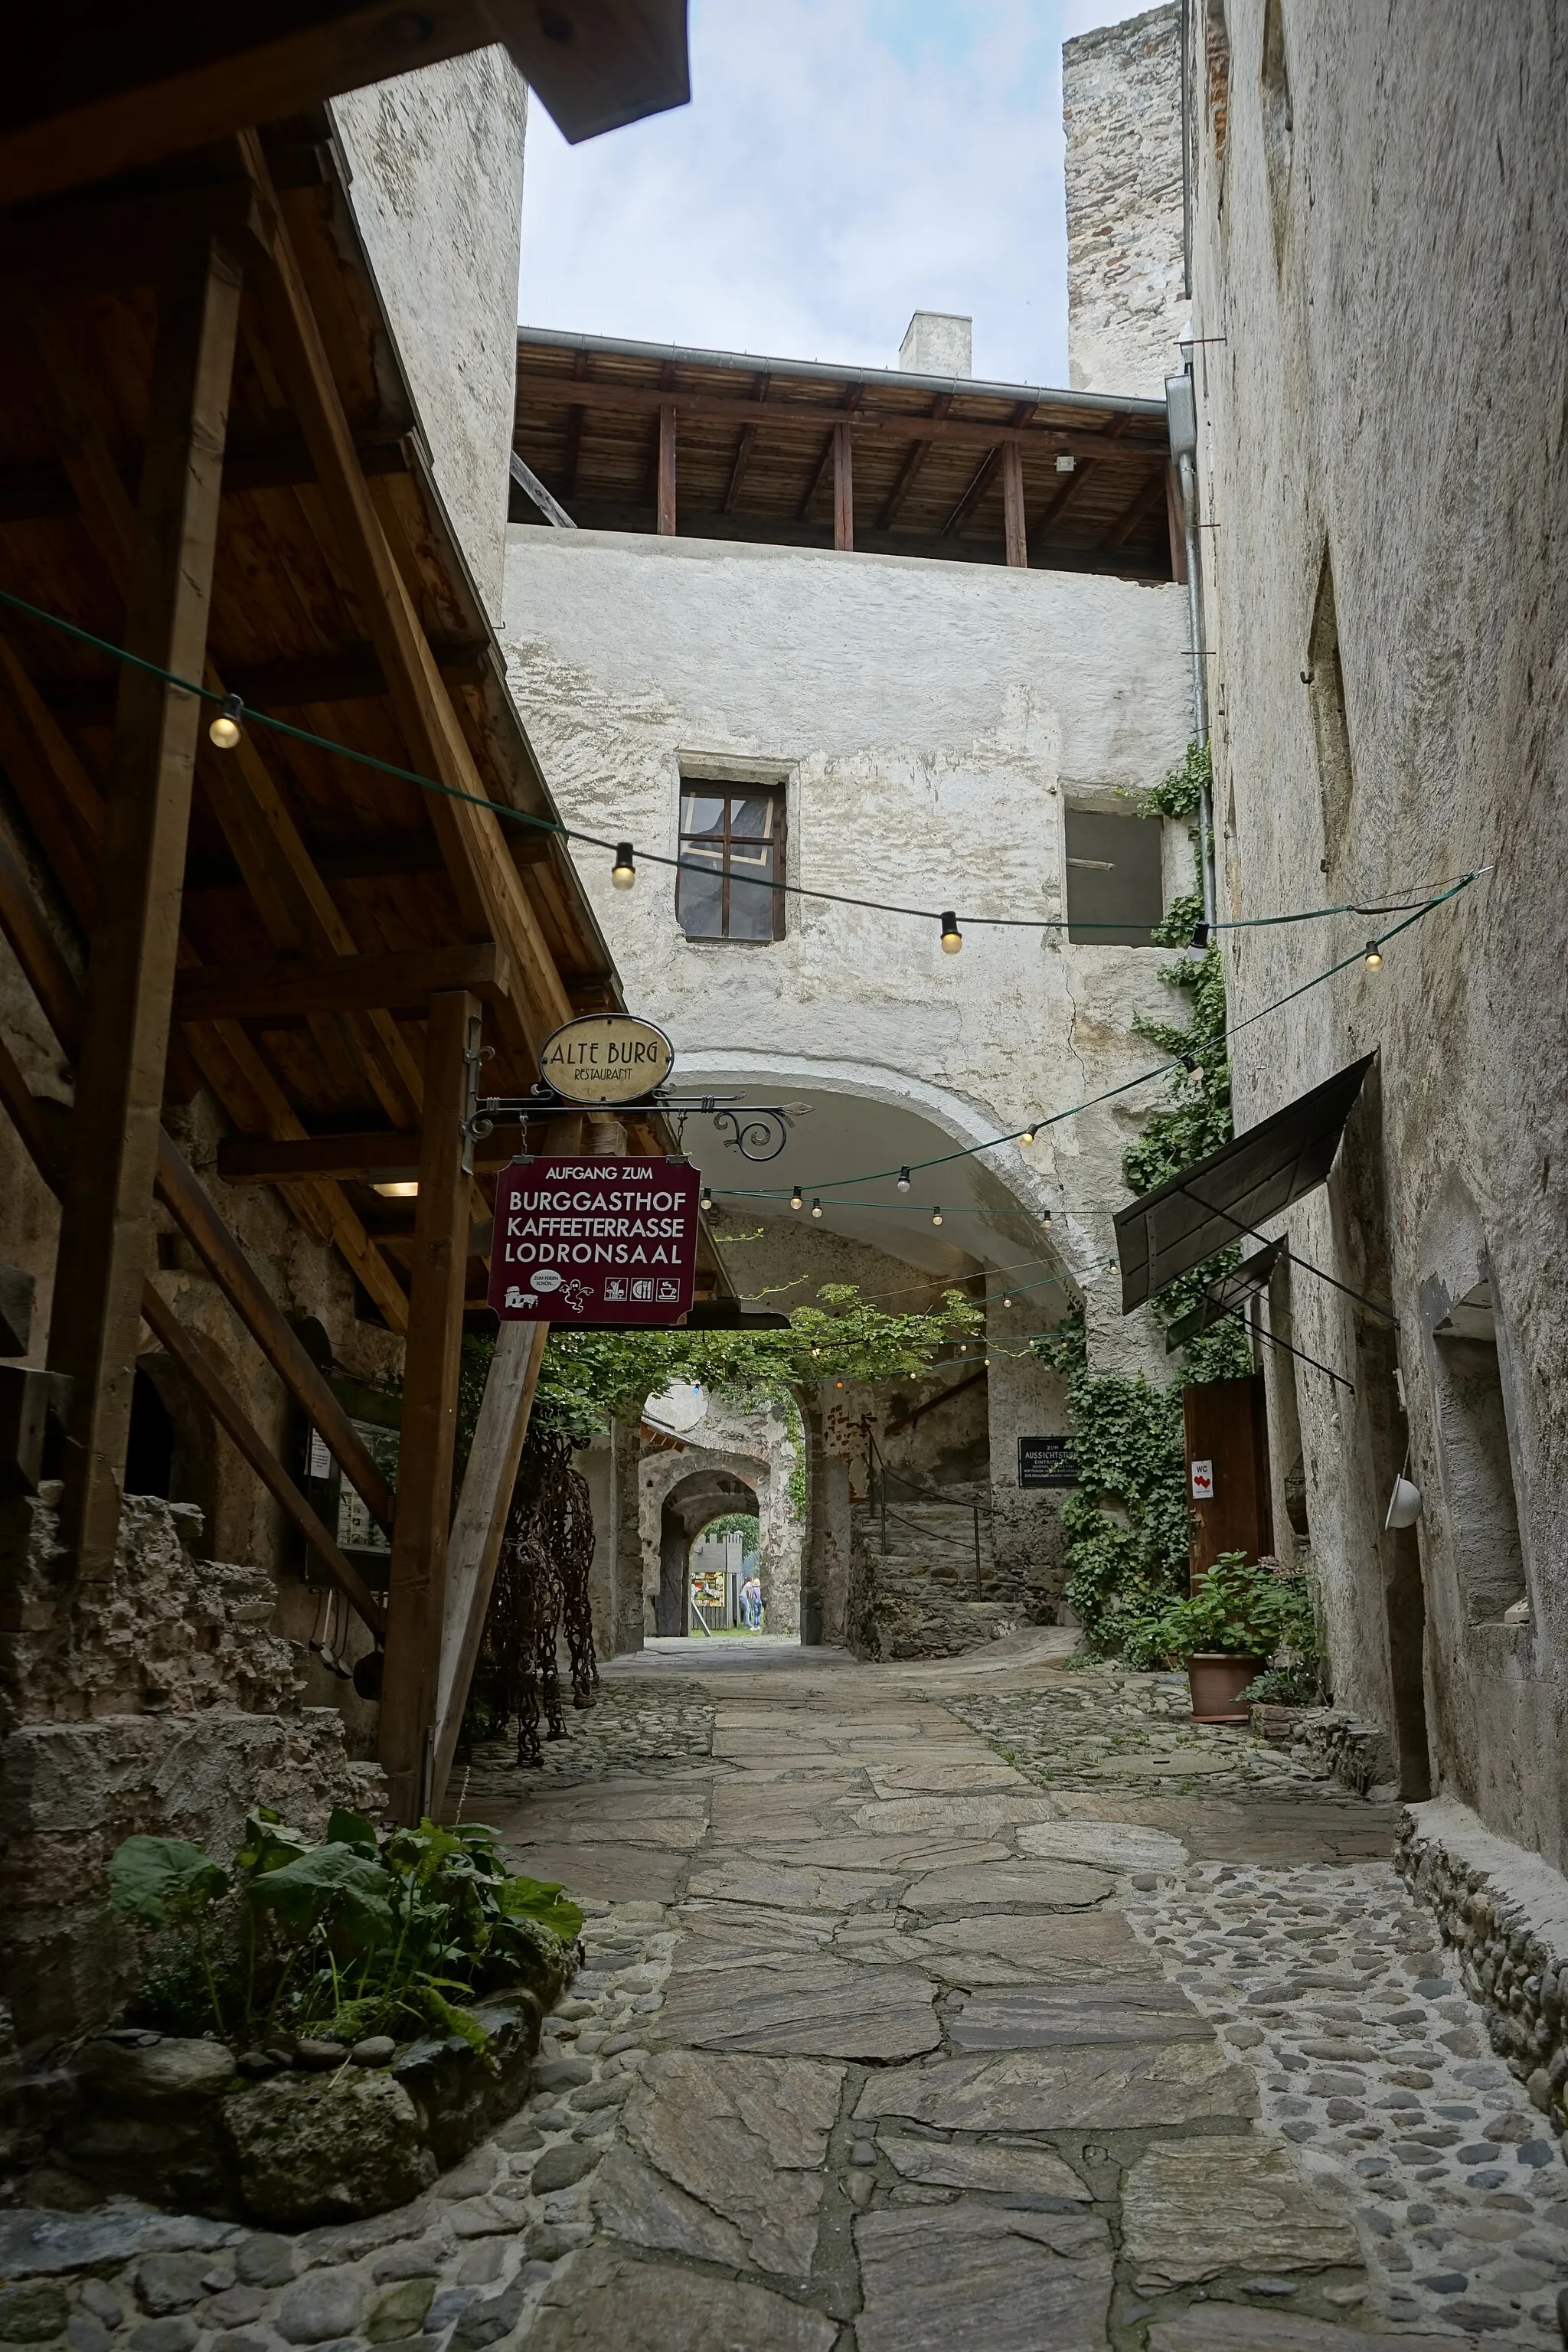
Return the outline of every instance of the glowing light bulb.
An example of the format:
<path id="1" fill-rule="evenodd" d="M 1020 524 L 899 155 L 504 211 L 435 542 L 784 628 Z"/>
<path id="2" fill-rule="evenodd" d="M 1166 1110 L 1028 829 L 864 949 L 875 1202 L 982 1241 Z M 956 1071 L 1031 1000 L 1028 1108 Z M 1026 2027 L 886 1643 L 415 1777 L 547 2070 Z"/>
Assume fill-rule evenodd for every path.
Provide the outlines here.
<path id="1" fill-rule="evenodd" d="M 1020 1147 L 1026 1149 L 1031 1148 L 1036 1139 L 1036 1130 L 1031 1127 L 1024 1129 L 1017 1138 Z"/>
<path id="2" fill-rule="evenodd" d="M 244 706 L 241 698 L 237 694 L 230 693 L 224 698 L 218 712 L 211 721 L 208 730 L 209 740 L 217 748 L 224 751 L 231 750 L 239 742 Z"/>
<path id="3" fill-rule="evenodd" d="M 962 950 L 963 940 L 955 912 L 949 910 L 942 913 L 941 919 L 941 945 L 944 953 L 954 957 Z"/>
<path id="4" fill-rule="evenodd" d="M 1364 960 L 1367 969 L 1375 971 L 1382 968 L 1383 959 L 1377 940 L 1369 940 L 1366 947 Z"/>
<path id="5" fill-rule="evenodd" d="M 911 1187 L 910 1171 L 907 1165 L 900 1169 L 895 1188 L 901 1193 L 908 1193 Z"/>
<path id="6" fill-rule="evenodd" d="M 392 1181 L 375 1183 L 373 1188 L 379 1196 L 390 1199 L 411 1199 L 418 1197 L 419 1186 L 417 1181 Z"/>
<path id="7" fill-rule="evenodd" d="M 703 1212 L 710 1212 L 713 1207 L 713 1196 L 710 1188 L 704 1184 L 700 1196 L 700 1207 Z"/>
<path id="8" fill-rule="evenodd" d="M 1042 1223 L 1048 1229 L 1053 1223 L 1052 1212 L 1047 1208 L 1043 1213 Z"/>
<path id="9" fill-rule="evenodd" d="M 813 1199 L 811 1213 L 812 1218 L 820 1219 L 823 1213 L 822 1204 L 819 1199 Z"/>
<path id="10" fill-rule="evenodd" d="M 1004 1308 L 1010 1308 L 1011 1305 L 1011 1300 L 1010 1297 L 1005 1297 L 1001 1302 Z"/>
<path id="11" fill-rule="evenodd" d="M 618 890 L 626 891 L 633 887 L 637 879 L 634 846 L 629 841 L 617 844 L 612 873 L 612 882 Z"/>
<path id="12" fill-rule="evenodd" d="M 938 1207 L 932 1212 L 931 1222 L 932 1225 L 938 1227 L 942 1226 L 943 1220 L 942 1210 Z"/>
<path id="13" fill-rule="evenodd" d="M 804 1206 L 804 1197 L 797 1186 L 792 1191 L 789 1204 L 793 1211 L 798 1211 Z"/>

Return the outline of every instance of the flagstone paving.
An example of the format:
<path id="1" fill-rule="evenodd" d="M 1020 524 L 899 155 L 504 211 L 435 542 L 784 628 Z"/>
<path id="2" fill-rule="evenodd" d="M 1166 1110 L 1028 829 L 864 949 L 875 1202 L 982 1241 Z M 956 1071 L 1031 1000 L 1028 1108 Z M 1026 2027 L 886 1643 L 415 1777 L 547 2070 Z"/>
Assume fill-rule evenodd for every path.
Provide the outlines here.
<path id="1" fill-rule="evenodd" d="M 1062 1637 L 1025 1634 L 969 1658 L 875 1668 L 780 1646 L 662 1644 L 607 1669 L 608 1708 L 568 1720 L 577 1766 L 524 1776 L 481 1757 L 465 1806 L 496 1822 L 519 1866 L 566 1875 L 586 1902 L 586 1966 L 549 2028 L 528 2108 L 413 2207 L 371 2222 L 285 2238 L 142 2213 L 0 2216 L 0 2344 L 68 2333 L 72 2352 L 263 2352 L 402 2343 L 426 2352 L 1414 2352 L 1560 2344 L 1552 2301 L 1568 2271 L 1568 2180 L 1558 2145 L 1504 2066 L 1388 1862 L 1395 1814 L 1340 1792 L 1291 1759 L 1184 1721 L 1170 1678 L 1115 1675 L 1065 1657 Z"/>

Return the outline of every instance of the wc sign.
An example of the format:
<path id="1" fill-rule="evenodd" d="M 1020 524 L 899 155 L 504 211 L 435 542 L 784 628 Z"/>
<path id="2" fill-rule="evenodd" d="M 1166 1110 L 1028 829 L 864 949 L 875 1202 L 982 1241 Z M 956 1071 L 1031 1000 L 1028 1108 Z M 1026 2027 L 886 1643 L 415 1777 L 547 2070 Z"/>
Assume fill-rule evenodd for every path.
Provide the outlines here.
<path id="1" fill-rule="evenodd" d="M 1190 1465 L 1192 1498 L 1195 1501 L 1209 1501 L 1213 1499 L 1215 1491 L 1213 1459 L 1194 1460 Z"/>

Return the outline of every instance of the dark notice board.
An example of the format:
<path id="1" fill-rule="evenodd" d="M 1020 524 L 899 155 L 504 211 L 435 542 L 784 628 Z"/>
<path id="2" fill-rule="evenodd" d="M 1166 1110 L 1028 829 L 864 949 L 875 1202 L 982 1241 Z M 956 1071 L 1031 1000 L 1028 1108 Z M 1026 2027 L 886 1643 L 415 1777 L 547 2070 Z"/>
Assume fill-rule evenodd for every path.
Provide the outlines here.
<path id="1" fill-rule="evenodd" d="M 1060 1434 L 1018 1438 L 1018 1483 L 1021 1487 L 1055 1487 L 1079 1485 L 1080 1476 L 1078 1460 L 1070 1439 Z"/>

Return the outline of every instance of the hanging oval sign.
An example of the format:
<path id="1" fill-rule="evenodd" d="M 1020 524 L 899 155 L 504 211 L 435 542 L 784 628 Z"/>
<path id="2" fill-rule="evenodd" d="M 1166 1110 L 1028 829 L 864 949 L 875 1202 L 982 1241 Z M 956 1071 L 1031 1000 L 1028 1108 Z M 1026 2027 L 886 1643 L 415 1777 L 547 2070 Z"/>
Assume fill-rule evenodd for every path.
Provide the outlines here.
<path id="1" fill-rule="evenodd" d="M 669 1039 L 653 1024 L 622 1012 L 584 1015 L 562 1025 L 546 1040 L 540 1055 L 541 1078 L 560 1098 L 584 1108 L 626 1103 L 646 1096 L 667 1079 L 673 1066 L 674 1052 Z"/>

